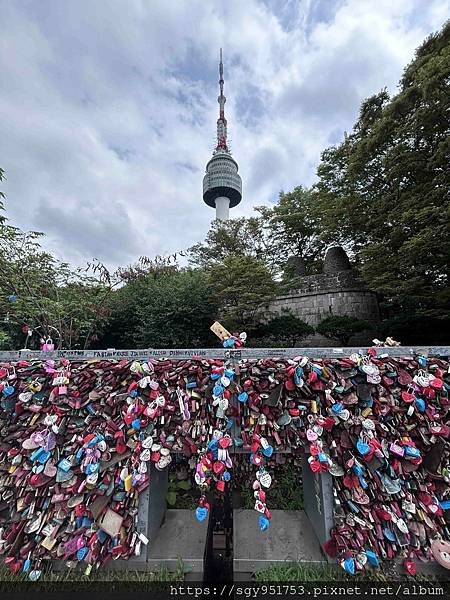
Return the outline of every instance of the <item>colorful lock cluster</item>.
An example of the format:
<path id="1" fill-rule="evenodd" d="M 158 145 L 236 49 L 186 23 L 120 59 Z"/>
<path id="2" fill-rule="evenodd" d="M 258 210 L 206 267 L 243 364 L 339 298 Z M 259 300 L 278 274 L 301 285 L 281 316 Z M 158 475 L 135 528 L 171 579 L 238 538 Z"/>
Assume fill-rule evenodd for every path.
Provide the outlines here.
<path id="1" fill-rule="evenodd" d="M 0 363 L 0 552 L 11 570 L 27 572 L 31 579 L 38 579 L 45 564 L 58 559 L 73 565 L 83 563 L 86 574 L 112 559 L 126 559 L 139 553 L 148 540 L 137 524 L 139 494 L 149 486 L 149 464 L 163 471 L 177 452 L 189 457 L 202 495 L 195 513 L 198 521 L 206 520 L 210 507 L 205 495 L 207 489 L 223 495 L 232 486 L 232 452 L 246 452 L 256 471 L 253 487 L 261 531 L 268 529 L 271 516 L 266 504 L 273 478 L 263 465 L 273 452 L 307 453 L 310 467 L 318 476 L 333 478 L 335 525 L 324 548 L 349 573 L 379 566 L 383 559 L 402 558 L 407 572 L 415 571 L 415 561 L 433 558 L 437 545 L 450 539 L 449 363 L 443 359 L 407 356 L 395 359 L 383 354 L 383 348 L 371 348 L 364 355 L 316 360 L 300 356 L 293 359 L 240 359 L 236 362 L 197 358 L 185 360 L 151 359 L 143 362 L 122 360 L 44 361 Z"/>

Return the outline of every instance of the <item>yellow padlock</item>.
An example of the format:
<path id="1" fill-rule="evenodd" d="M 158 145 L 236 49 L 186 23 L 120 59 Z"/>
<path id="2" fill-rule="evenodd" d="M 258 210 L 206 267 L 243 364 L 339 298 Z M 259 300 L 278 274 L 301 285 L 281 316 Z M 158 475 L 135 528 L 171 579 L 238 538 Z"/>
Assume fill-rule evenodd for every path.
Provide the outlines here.
<path id="1" fill-rule="evenodd" d="M 372 409 L 370 407 L 366 407 L 362 412 L 362 416 L 365 418 L 372 414 Z"/>
<path id="2" fill-rule="evenodd" d="M 132 488 L 132 475 L 130 474 L 125 478 L 124 483 L 125 491 L 129 492 Z"/>
<path id="3" fill-rule="evenodd" d="M 37 393 L 41 391 L 42 389 L 42 385 L 39 381 L 35 380 L 30 383 L 29 388 L 33 393 Z"/>
<path id="4" fill-rule="evenodd" d="M 316 400 L 311 400 L 311 411 L 313 414 L 317 414 L 318 410 L 317 408 L 317 404 Z"/>

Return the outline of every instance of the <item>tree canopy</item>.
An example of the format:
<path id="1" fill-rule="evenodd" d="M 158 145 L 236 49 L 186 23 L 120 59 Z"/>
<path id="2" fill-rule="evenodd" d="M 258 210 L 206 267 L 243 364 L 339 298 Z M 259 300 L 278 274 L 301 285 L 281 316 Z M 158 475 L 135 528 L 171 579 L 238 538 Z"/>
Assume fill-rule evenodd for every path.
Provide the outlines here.
<path id="1" fill-rule="evenodd" d="M 449 198 L 450 188 L 449 164 L 450 160 L 450 92 L 449 88 L 450 66 L 450 24 L 446 23 L 441 32 L 430 36 L 417 51 L 414 59 L 407 67 L 401 80 L 399 93 L 391 98 L 385 89 L 363 102 L 359 117 L 352 131 L 340 145 L 324 150 L 318 172 L 319 180 L 314 190 L 324 240 L 338 240 L 354 253 L 364 278 L 370 287 L 380 293 L 398 310 L 418 310 L 440 313 L 448 303 Z"/>

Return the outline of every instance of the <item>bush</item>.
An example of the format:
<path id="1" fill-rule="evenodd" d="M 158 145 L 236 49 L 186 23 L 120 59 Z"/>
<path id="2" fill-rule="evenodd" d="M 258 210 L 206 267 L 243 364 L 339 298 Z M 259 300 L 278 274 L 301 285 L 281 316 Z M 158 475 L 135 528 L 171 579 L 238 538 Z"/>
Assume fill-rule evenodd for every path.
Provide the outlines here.
<path id="1" fill-rule="evenodd" d="M 316 328 L 317 332 L 330 339 L 333 339 L 338 341 L 344 346 L 348 345 L 350 338 L 357 333 L 371 329 L 371 326 L 368 322 L 348 316 L 331 316 L 323 320 Z"/>
<path id="2" fill-rule="evenodd" d="M 383 321 L 380 325 L 381 337 L 383 338 L 390 336 L 397 340 L 403 345 L 420 345 L 424 344 L 428 345 L 444 345 L 448 344 L 450 337 L 450 317 L 432 317 L 424 315 L 413 315 L 409 314 L 396 317 Z"/>

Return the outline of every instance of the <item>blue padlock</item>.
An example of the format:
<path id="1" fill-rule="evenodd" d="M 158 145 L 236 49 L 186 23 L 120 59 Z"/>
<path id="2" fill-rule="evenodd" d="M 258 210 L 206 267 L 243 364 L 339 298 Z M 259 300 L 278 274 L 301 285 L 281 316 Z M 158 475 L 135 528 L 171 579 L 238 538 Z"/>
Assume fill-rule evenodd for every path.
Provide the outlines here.
<path id="1" fill-rule="evenodd" d="M 265 457 L 269 458 L 272 456 L 273 452 L 273 447 L 270 445 L 269 445 L 265 448 L 263 448 L 262 452 Z"/>
<path id="2" fill-rule="evenodd" d="M 247 392 L 241 392 L 238 396 L 238 401 L 242 403 L 243 403 L 247 402 L 248 398 L 248 396 Z"/>
<path id="3" fill-rule="evenodd" d="M 376 553 L 370 550 L 365 550 L 365 553 L 367 557 L 368 561 L 369 564 L 373 567 L 379 567 L 380 565 L 378 557 Z"/>
<path id="4" fill-rule="evenodd" d="M 356 574 L 355 573 L 355 563 L 353 558 L 346 558 L 343 562 L 343 567 L 346 572 L 352 575 Z"/>
<path id="5" fill-rule="evenodd" d="M 208 515 L 208 509 L 205 507 L 200 507 L 200 506 L 196 508 L 195 512 L 197 520 L 201 522 L 205 520 Z"/>

